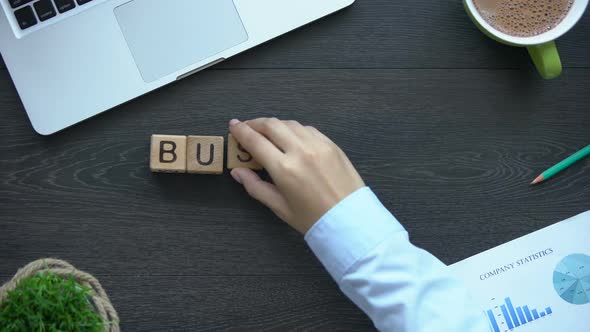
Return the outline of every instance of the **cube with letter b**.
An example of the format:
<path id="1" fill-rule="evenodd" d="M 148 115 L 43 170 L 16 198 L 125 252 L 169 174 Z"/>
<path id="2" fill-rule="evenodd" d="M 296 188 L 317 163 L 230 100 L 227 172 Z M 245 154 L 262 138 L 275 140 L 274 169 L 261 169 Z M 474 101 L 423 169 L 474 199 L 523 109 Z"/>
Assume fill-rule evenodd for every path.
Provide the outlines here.
<path id="1" fill-rule="evenodd" d="M 187 137 L 185 136 L 171 135 L 152 135 L 151 140 L 150 163 L 150 169 L 154 172 L 162 172 L 185 173 L 187 168 L 186 161 L 186 153 Z"/>

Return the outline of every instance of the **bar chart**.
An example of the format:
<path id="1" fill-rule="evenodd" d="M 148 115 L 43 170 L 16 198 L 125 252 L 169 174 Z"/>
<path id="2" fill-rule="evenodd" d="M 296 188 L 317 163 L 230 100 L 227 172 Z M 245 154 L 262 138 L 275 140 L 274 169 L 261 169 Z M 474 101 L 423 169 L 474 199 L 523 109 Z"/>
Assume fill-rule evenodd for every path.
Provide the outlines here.
<path id="1" fill-rule="evenodd" d="M 527 305 L 518 306 L 514 306 L 510 297 L 506 297 L 503 303 L 487 310 L 487 315 L 492 326 L 493 332 L 500 332 L 514 329 L 532 322 L 538 319 L 545 318 L 553 313 L 551 307 L 547 307 L 542 310 L 535 308 L 531 308 Z M 494 297 L 492 301 L 496 300 Z"/>

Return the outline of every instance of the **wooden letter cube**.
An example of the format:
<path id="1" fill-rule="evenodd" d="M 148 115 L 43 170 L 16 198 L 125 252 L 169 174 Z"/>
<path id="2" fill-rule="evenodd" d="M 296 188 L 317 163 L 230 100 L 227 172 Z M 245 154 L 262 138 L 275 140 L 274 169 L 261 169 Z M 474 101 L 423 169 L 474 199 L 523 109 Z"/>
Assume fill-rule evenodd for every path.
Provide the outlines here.
<path id="1" fill-rule="evenodd" d="M 186 146 L 187 138 L 186 136 L 164 135 L 152 135 L 151 140 L 150 163 L 150 168 L 152 172 L 161 172 L 186 173 Z"/>
<path id="2" fill-rule="evenodd" d="M 224 152 L 224 137 L 216 136 L 188 136 L 187 145 L 187 173 L 214 174 L 219 174 L 223 173 Z"/>
<path id="3" fill-rule="evenodd" d="M 228 136 L 228 143 L 227 166 L 228 169 L 241 168 L 247 168 L 255 170 L 261 170 L 262 166 L 254 160 L 252 156 L 235 140 L 230 133 Z"/>

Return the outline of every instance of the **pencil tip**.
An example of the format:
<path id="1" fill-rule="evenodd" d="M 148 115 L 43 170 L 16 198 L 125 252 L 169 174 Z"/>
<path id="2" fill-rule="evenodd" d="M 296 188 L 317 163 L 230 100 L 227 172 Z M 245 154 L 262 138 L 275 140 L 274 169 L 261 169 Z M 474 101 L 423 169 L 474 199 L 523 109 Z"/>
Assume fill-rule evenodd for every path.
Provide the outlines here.
<path id="1" fill-rule="evenodd" d="M 542 174 L 540 175 L 534 179 L 531 183 L 531 185 L 534 185 L 543 181 L 544 181 L 544 178 Z"/>

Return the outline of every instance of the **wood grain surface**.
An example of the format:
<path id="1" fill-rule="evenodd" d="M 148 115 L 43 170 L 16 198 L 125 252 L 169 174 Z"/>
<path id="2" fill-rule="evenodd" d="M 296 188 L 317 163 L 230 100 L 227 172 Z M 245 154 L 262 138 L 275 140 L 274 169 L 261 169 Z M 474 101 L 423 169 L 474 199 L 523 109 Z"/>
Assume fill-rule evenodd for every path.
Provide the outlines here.
<path id="1" fill-rule="evenodd" d="M 251 198 L 229 177 L 179 174 L 154 174 L 149 171 L 149 141 L 152 133 L 166 134 L 226 136 L 228 120 L 272 115 L 314 125 L 336 141 L 350 157 L 365 180 L 409 231 L 414 243 L 434 253 L 446 263 L 452 263 L 581 212 L 590 209 L 590 160 L 586 159 L 539 187 L 527 185 L 540 172 L 590 142 L 590 69 L 589 14 L 558 43 L 566 67 L 561 78 L 545 82 L 538 77 L 522 50 L 490 42 L 470 24 L 458 1 L 358 1 L 354 6 L 246 53 L 219 66 L 159 90 L 48 138 L 34 135 L 6 69 L 0 69 L 0 277 L 5 280 L 26 263 L 40 257 L 58 256 L 99 277 L 120 313 L 124 331 L 286 330 L 373 330 L 369 319 L 343 296 L 299 236 Z"/>

